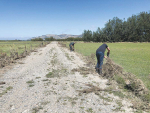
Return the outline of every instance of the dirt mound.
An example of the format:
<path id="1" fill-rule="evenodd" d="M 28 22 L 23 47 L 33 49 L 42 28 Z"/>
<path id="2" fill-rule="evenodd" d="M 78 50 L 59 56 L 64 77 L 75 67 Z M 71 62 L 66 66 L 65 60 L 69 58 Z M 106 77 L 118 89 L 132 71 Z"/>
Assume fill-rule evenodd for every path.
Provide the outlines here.
<path id="1" fill-rule="evenodd" d="M 109 58 L 107 58 L 106 62 L 103 66 L 103 75 L 101 75 L 107 78 L 111 78 L 115 75 L 118 74 L 122 74 L 123 72 L 123 68 L 120 66 L 116 64 Z"/>
<path id="2" fill-rule="evenodd" d="M 142 102 L 138 102 L 138 103 L 136 102 L 133 103 L 134 108 L 138 109 L 140 108 L 145 109 L 149 109 L 150 111 L 150 92 L 146 87 L 143 82 L 134 75 L 130 73 L 124 72 L 123 73 L 123 68 L 120 66 L 116 64 L 109 58 L 107 58 L 107 60 L 105 64 L 103 66 L 103 72 L 102 76 L 109 79 L 113 79 L 114 80 L 124 88 L 131 92 L 142 100 Z M 142 104 L 138 104 L 140 103 L 144 103 Z"/>
<path id="3" fill-rule="evenodd" d="M 147 94 L 148 94 L 148 90 L 145 86 L 143 82 L 139 79 L 136 78 L 136 76 L 130 73 L 123 72 L 123 68 L 120 66 L 116 64 L 109 58 L 107 58 L 107 60 L 105 64 L 103 66 L 103 75 L 101 76 L 108 78 L 114 78 L 115 75 L 116 77 L 116 75 L 120 77 L 124 82 L 120 82 L 125 85 L 124 86 L 124 87 L 134 92 L 136 95 L 141 96 Z"/>

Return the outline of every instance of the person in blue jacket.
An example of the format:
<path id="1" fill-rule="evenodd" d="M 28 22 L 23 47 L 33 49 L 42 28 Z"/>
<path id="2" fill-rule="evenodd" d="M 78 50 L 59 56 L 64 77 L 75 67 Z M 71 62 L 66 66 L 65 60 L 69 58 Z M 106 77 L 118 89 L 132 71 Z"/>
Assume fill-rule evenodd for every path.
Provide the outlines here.
<path id="1" fill-rule="evenodd" d="M 74 51 L 74 46 L 75 42 L 71 42 L 69 45 L 70 49 L 70 51 Z"/>
<path id="2" fill-rule="evenodd" d="M 96 68 L 96 72 L 97 70 L 98 74 L 102 74 L 102 68 L 103 62 L 103 58 L 105 58 L 109 57 L 110 50 L 107 44 L 103 43 L 96 51 L 97 63 Z M 105 56 L 104 55 L 106 48 L 108 50 L 107 55 L 107 57 Z"/>

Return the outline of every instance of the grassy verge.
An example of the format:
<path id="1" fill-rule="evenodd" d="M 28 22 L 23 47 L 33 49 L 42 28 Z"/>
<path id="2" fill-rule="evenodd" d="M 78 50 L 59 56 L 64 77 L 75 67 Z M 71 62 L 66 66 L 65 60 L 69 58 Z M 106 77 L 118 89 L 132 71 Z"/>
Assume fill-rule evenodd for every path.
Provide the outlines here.
<path id="1" fill-rule="evenodd" d="M 25 51 L 25 47 L 27 51 L 28 50 L 32 50 L 31 49 L 33 50 L 41 45 L 42 43 L 41 41 L 0 41 L 0 53 L 6 53 L 9 57 L 10 55 L 10 51 L 14 51 L 18 52 L 19 55 Z M 43 45 L 45 43 L 47 42 L 43 42 Z"/>
<path id="2" fill-rule="evenodd" d="M 150 43 L 107 43 L 109 47 L 111 50 L 110 54 L 110 58 L 113 59 L 114 62 L 120 65 L 124 68 L 125 71 L 135 74 L 138 78 L 142 80 L 148 89 L 150 89 L 150 81 L 149 83 L 150 77 L 150 52 L 149 47 L 150 49 Z M 85 56 L 90 56 L 93 52 L 95 55 L 95 53 L 97 49 L 102 43 L 89 43 L 77 42 L 75 45 L 75 51 L 80 53 L 84 55 Z M 71 42 L 65 42 L 68 48 L 69 48 L 69 43 Z M 96 56 L 95 59 L 96 61 Z M 106 52 L 105 53 L 106 55 Z"/>

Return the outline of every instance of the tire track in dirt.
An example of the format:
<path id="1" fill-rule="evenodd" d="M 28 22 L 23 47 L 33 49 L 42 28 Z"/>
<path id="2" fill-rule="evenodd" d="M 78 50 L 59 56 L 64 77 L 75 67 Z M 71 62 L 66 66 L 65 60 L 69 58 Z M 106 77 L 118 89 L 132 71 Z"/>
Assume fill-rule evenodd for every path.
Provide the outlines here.
<path id="1" fill-rule="evenodd" d="M 18 64 L 12 69 L 6 73 L 1 78 L 1 80 L 6 81 L 7 84 L 2 88 L 0 90 L 1 92 L 9 86 L 14 87 L 0 98 L 0 111 L 3 113 L 44 113 L 104 113 L 113 113 L 119 112 L 132 113 L 133 110 L 129 107 L 131 104 L 125 100 L 122 100 L 118 97 L 108 93 L 109 92 L 101 91 L 86 93 L 79 91 L 85 90 L 90 88 L 90 86 L 95 86 L 103 89 L 109 87 L 106 85 L 107 81 L 106 79 L 102 79 L 96 74 L 92 74 L 82 75 L 78 72 L 70 71 L 75 68 L 84 67 L 85 63 L 77 56 L 75 52 L 70 52 L 68 49 L 59 47 L 56 41 L 51 43 L 44 48 L 39 49 L 38 52 L 34 52 L 23 61 L 24 64 Z"/>

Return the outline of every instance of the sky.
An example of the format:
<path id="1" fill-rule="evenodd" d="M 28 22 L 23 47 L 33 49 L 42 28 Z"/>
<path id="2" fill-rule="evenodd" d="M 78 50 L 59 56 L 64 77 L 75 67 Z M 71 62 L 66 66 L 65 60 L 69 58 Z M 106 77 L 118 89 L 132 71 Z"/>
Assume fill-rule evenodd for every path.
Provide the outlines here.
<path id="1" fill-rule="evenodd" d="M 98 27 L 103 28 L 104 28 L 107 21 L 116 17 L 123 19 L 125 18 L 125 20 L 133 15 L 137 15 L 141 12 L 150 12 L 150 0 L 0 0 L 0 40 L 11 40 L 13 39 L 26 40 L 30 38 L 48 34 L 67 34 L 78 35 L 82 34 L 84 30 L 87 30 L 96 31 Z"/>

